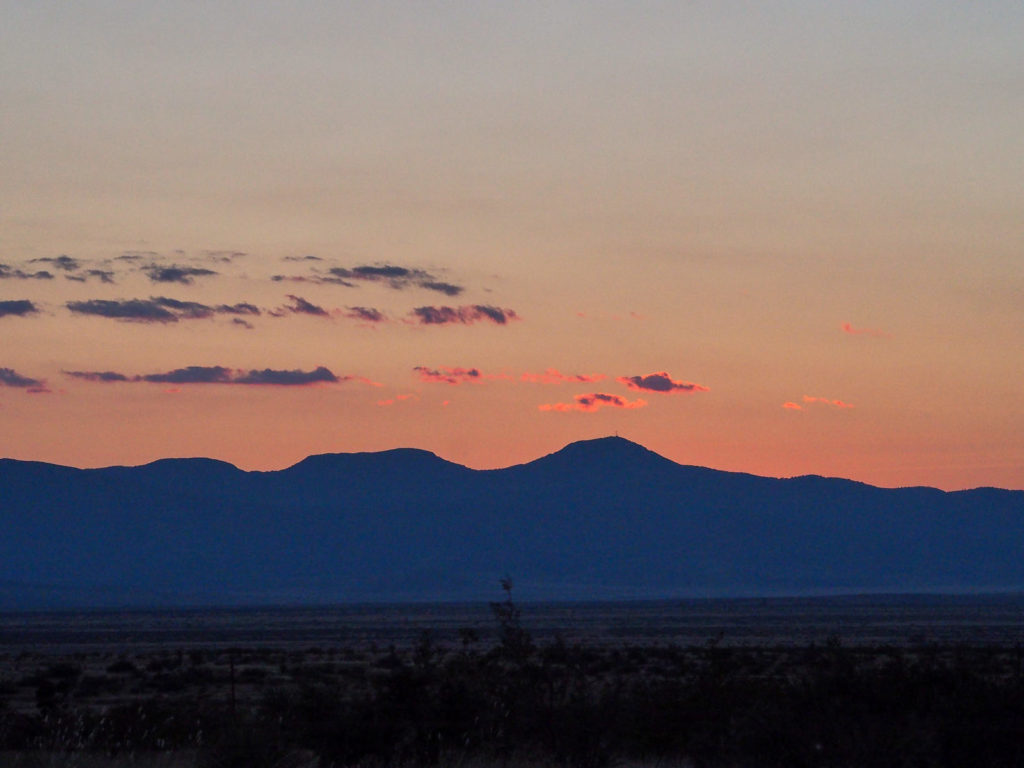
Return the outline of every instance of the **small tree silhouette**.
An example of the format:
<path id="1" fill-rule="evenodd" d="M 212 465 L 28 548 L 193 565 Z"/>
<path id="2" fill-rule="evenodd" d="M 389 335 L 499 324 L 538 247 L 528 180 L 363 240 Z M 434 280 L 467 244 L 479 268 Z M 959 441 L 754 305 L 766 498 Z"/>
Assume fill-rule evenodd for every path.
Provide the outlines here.
<path id="1" fill-rule="evenodd" d="M 510 660 L 520 662 L 528 658 L 534 649 L 531 634 L 521 626 L 521 611 L 512 599 L 513 580 L 508 575 L 499 580 L 500 585 L 505 594 L 505 600 L 498 602 L 490 602 L 490 608 L 498 624 L 498 634 L 501 653 Z"/>

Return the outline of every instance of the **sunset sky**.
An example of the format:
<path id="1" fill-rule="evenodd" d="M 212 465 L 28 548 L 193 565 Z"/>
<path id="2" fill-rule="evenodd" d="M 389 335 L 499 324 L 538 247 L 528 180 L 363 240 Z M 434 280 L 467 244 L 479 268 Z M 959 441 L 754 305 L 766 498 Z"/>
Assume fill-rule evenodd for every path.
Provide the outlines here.
<path id="1" fill-rule="evenodd" d="M 418 447 L 478 469 L 530 461 L 575 440 L 617 433 L 681 463 L 776 476 L 830 474 L 886 486 L 1024 486 L 1024 4 L 1013 2 L 368 2 L 0 2 L 0 455 L 86 467 L 143 463 L 167 456 L 210 456 L 250 469 L 281 469 L 310 454 Z"/>

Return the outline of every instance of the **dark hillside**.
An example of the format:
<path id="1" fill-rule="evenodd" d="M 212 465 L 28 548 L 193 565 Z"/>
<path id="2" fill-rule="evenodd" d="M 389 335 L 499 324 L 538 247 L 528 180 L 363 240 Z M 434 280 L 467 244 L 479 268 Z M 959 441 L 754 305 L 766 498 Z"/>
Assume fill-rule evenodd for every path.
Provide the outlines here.
<path id="1" fill-rule="evenodd" d="M 279 472 L 247 472 L 210 459 L 165 459 L 144 466 L 81 470 L 32 462 L 0 461 L 0 584 L 0 609 L 61 606 L 309 603 L 341 601 L 471 599 L 486 597 L 498 576 L 514 574 L 524 596 L 533 599 L 585 599 L 857 591 L 966 591 L 1019 589 L 1024 581 L 1024 492 L 987 489 L 950 493 L 927 488 L 884 489 L 846 480 L 808 476 L 782 480 L 680 465 L 623 438 L 577 442 L 533 462 L 500 470 L 474 471 L 418 449 L 313 456 Z"/>

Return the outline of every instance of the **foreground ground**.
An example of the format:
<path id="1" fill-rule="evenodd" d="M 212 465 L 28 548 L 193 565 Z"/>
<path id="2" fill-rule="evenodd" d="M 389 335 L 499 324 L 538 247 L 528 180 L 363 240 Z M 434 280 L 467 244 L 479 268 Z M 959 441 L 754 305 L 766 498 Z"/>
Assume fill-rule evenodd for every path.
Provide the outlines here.
<path id="1" fill-rule="evenodd" d="M 457 642 L 436 644 L 428 632 L 409 647 L 235 648 L 37 655 L 25 653 L 0 657 L 0 765 L 13 767 L 144 768 L 305 768 L 335 766 L 571 766 L 581 768 L 652 766 L 1024 766 L 1024 680 L 1020 645 L 970 645 L 846 646 L 839 637 L 804 646 L 728 646 L 712 640 L 699 645 L 644 644 L 609 647 L 550 640 L 537 645 L 519 623 L 518 609 L 510 601 L 494 605 L 498 633 L 493 643 L 466 629 Z"/>

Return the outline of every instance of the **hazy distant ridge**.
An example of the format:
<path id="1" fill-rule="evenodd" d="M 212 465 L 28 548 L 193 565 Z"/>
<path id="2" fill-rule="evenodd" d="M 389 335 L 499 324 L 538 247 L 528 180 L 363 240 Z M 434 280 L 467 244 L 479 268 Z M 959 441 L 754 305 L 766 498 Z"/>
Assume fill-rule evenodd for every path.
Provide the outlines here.
<path id="1" fill-rule="evenodd" d="M 72 606 L 173 605 L 491 598 L 500 575 L 511 574 L 523 599 L 570 599 L 855 591 L 967 591 L 1024 589 L 1024 491 L 981 489 L 949 493 L 929 488 L 883 489 L 846 480 L 815 477 L 776 479 L 680 465 L 619 437 L 577 442 L 536 461 L 500 470 L 474 471 L 417 449 L 312 456 L 282 471 L 249 473 L 210 459 L 168 459 L 141 466 L 82 470 L 42 463 L 0 460 L 0 609 Z"/>

